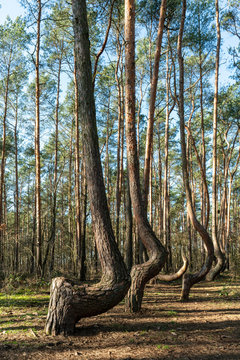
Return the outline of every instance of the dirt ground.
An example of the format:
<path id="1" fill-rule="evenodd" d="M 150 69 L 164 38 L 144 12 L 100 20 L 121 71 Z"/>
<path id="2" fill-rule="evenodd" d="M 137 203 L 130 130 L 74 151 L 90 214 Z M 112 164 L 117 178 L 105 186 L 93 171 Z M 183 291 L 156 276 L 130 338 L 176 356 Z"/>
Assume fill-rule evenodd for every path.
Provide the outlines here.
<path id="1" fill-rule="evenodd" d="M 44 335 L 44 324 L 47 311 L 48 295 L 36 295 L 31 298 L 15 298 L 13 303 L 11 296 L 0 297 L 0 359 L 17 360 L 33 359 L 56 360 L 60 359 L 99 360 L 164 360 L 176 359 L 187 360 L 204 360 L 223 359 L 227 360 L 240 359 L 240 282 L 223 279 L 213 283 L 202 283 L 192 289 L 190 301 L 186 304 L 179 301 L 181 289 L 181 284 L 166 284 L 147 285 L 141 314 L 130 314 L 125 312 L 123 303 L 106 313 L 99 316 L 82 320 L 78 325 L 75 336 L 65 337 L 61 336 L 55 337 Z"/>

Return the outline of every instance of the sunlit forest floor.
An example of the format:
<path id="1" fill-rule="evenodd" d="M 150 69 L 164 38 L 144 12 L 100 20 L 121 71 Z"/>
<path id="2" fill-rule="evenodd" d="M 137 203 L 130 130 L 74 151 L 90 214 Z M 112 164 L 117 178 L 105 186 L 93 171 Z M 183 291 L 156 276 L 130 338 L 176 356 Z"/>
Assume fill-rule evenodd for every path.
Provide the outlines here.
<path id="1" fill-rule="evenodd" d="M 135 359 L 142 360 L 178 359 L 187 360 L 240 359 L 240 282 L 229 277 L 223 277 L 219 280 L 211 283 L 203 282 L 192 289 L 190 301 L 186 304 L 179 301 L 181 289 L 181 283 L 170 284 L 162 283 L 147 286 L 143 304 L 143 309 L 139 315 L 125 313 L 123 303 L 106 313 L 96 317 L 85 319 L 78 323 L 77 330 L 75 336 L 65 337 L 61 336 L 55 337 L 45 335 L 44 328 L 49 296 L 47 288 L 42 287 L 37 290 L 32 288 L 2 291 L 0 295 L 0 359 L 35 359 L 55 360 L 59 359 L 104 360 L 131 360 Z"/>

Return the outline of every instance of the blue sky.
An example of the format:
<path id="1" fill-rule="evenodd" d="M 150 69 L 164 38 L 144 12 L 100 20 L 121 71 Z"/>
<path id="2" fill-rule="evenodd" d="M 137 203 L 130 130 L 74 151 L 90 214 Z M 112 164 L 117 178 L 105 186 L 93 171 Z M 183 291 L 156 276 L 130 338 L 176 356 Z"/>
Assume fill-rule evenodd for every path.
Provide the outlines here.
<path id="1" fill-rule="evenodd" d="M 236 46 L 237 44 L 237 39 L 227 33 L 222 31 L 222 38 L 223 40 L 221 48 L 221 55 L 220 78 L 220 86 L 225 85 L 231 81 L 230 77 L 232 72 L 228 67 L 228 66 L 231 61 L 230 57 L 228 55 L 228 48 L 231 46 Z M 19 5 L 19 1 L 17 0 L 0 0 L 0 6 L 1 4 L 0 13 L 0 24 L 3 24 L 8 14 L 12 19 L 14 19 L 18 16 L 24 14 L 24 9 Z"/>
<path id="2" fill-rule="evenodd" d="M 4 23 L 5 20 L 8 14 L 12 19 L 14 19 L 18 16 L 23 14 L 24 12 L 20 5 L 19 4 L 18 0 L 1 0 L 0 2 L 1 6 L 0 11 L 0 24 Z"/>

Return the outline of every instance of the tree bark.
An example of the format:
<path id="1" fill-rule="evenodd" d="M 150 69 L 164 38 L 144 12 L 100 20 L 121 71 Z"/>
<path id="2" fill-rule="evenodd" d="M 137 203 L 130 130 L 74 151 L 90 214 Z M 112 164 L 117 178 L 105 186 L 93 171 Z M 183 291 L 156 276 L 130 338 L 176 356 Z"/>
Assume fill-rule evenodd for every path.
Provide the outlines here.
<path id="1" fill-rule="evenodd" d="M 217 39 L 216 61 L 215 66 L 215 83 L 214 98 L 213 121 L 213 155 L 212 162 L 213 160 L 212 192 L 212 238 L 214 249 L 214 254 L 217 260 L 216 264 L 209 272 L 207 276 L 207 280 L 211 281 L 215 279 L 215 278 L 221 271 L 223 267 L 224 263 L 224 257 L 219 245 L 219 242 L 217 232 L 217 126 L 218 108 L 217 110 L 218 104 L 218 84 L 219 72 L 220 50 L 220 43 L 221 39 L 220 30 L 219 13 L 218 0 L 215 0 L 216 14 Z"/>
<path id="2" fill-rule="evenodd" d="M 4 231 L 5 225 L 3 224 L 4 218 L 4 209 L 3 205 L 4 201 L 4 191 L 5 173 L 6 151 L 6 126 L 8 107 L 9 86 L 12 57 L 12 49 L 10 49 L 9 60 L 8 58 L 7 74 L 5 88 L 4 105 L 4 109 L 2 129 L 2 149 L 1 153 L 0 176 L 0 255 L 1 269 L 3 269 L 4 258 L 3 251 L 4 246 L 3 242 L 4 236 Z"/>
<path id="3" fill-rule="evenodd" d="M 200 281 L 206 276 L 210 269 L 212 264 L 214 254 L 212 241 L 207 231 L 198 221 L 196 217 L 193 205 L 190 187 L 189 182 L 189 175 L 186 152 L 185 132 L 184 115 L 184 66 L 182 54 L 182 41 L 185 18 L 186 10 L 186 0 L 183 0 L 181 21 L 178 39 L 178 51 L 179 73 L 179 97 L 178 104 L 179 108 L 180 126 L 181 153 L 182 157 L 182 163 L 183 181 L 186 195 L 187 205 L 187 211 L 193 227 L 198 231 L 204 242 L 206 246 L 207 252 L 206 260 L 202 267 L 198 272 L 193 274 L 185 273 L 183 277 L 182 291 L 181 298 L 184 301 L 188 300 L 191 287 L 196 283 Z"/>
<path id="4" fill-rule="evenodd" d="M 125 203 L 126 211 L 126 232 L 125 253 L 125 262 L 128 270 L 130 273 L 133 263 L 133 237 L 132 235 L 133 227 L 132 210 L 130 192 L 129 181 L 129 177 L 127 174 L 126 187 L 126 205 Z"/>
<path id="5" fill-rule="evenodd" d="M 158 274 L 157 276 L 157 280 L 171 282 L 169 281 L 174 281 L 180 278 L 184 275 L 188 268 L 189 262 L 188 264 L 188 260 L 184 254 L 182 254 L 183 264 L 182 266 L 176 273 L 172 274 Z"/>
<path id="6" fill-rule="evenodd" d="M 51 225 L 50 234 L 47 245 L 45 256 L 42 265 L 42 272 L 44 275 L 46 264 L 48 259 L 50 248 L 52 248 L 55 246 L 56 228 L 57 205 L 57 191 L 58 169 L 58 143 L 59 121 L 59 108 L 60 86 L 60 82 L 61 70 L 62 58 L 60 57 L 58 61 L 59 61 L 58 65 L 57 86 L 56 102 L 55 111 L 55 138 L 54 161 L 54 169 L 53 190 L 52 213 Z M 50 272 L 53 270 L 51 266 L 50 267 Z"/>
<path id="7" fill-rule="evenodd" d="M 74 78 L 75 100 L 75 218 L 76 228 L 74 240 L 74 271 L 76 274 L 79 270 L 79 262 L 81 255 L 81 218 L 80 211 L 81 207 L 80 194 L 80 145 L 79 122 L 78 99 L 78 95 L 76 67 L 77 67 L 76 60 L 76 53 L 74 56 Z"/>
<path id="8" fill-rule="evenodd" d="M 127 154 L 129 177 L 130 191 L 133 211 L 139 234 L 142 241 L 148 252 L 149 260 L 143 264 L 134 266 L 131 272 L 131 287 L 128 294 L 126 304 L 130 311 L 135 312 L 139 311 L 141 308 L 142 299 L 145 285 L 149 280 L 158 274 L 164 264 L 166 257 L 166 252 L 163 246 L 157 238 L 149 224 L 143 204 L 140 187 L 139 168 L 136 139 L 135 116 L 135 4 L 134 0 L 125 0 L 125 40 L 126 44 L 125 53 L 125 103 L 126 125 Z"/>
<path id="9" fill-rule="evenodd" d="M 90 56 L 90 49 L 86 5 L 85 0 L 73 0 L 72 2 L 76 63 L 78 94 L 78 103 L 79 119 L 81 123 L 83 148 L 86 170 L 86 175 L 92 218 L 92 222 L 98 253 L 102 268 L 102 277 L 100 283 L 92 287 L 82 287 L 74 286 L 64 278 L 57 278 L 53 279 L 51 287 L 51 294 L 48 315 L 46 323 L 46 333 L 51 333 L 56 335 L 60 333 L 69 334 L 74 332 L 76 322 L 82 318 L 99 314 L 108 310 L 120 302 L 124 297 L 130 285 L 130 280 L 123 260 L 116 244 L 111 223 L 105 190 L 101 163 L 99 149 L 96 121 L 96 116 Z"/>
<path id="10" fill-rule="evenodd" d="M 119 28 L 117 31 L 117 55 L 118 53 L 117 63 L 115 71 L 115 78 L 117 86 L 118 96 L 118 129 L 117 152 L 117 168 L 116 191 L 116 230 L 115 232 L 118 245 L 120 244 L 119 230 L 120 224 L 120 212 L 122 192 L 122 183 L 123 163 L 122 159 L 123 149 L 124 126 L 123 101 L 123 84 L 122 80 L 123 76 L 122 50 L 123 46 L 120 42 L 119 35 Z M 120 74 L 118 77 L 118 72 L 120 69 Z"/>
<path id="11" fill-rule="evenodd" d="M 38 6 L 37 31 L 37 39 L 36 50 L 35 69 L 36 78 L 35 93 L 35 104 L 36 108 L 35 129 L 35 174 L 36 208 L 36 262 L 38 276 L 42 274 L 42 246 L 41 223 L 41 175 L 40 152 L 40 91 L 39 68 L 40 44 L 40 33 L 41 17 L 41 13 L 42 7 L 41 0 L 37 0 Z"/>
<path id="12" fill-rule="evenodd" d="M 158 78 L 160 57 L 161 53 L 161 48 L 163 33 L 165 16 L 166 8 L 166 0 L 162 0 L 161 3 L 160 14 L 159 19 L 157 40 L 154 63 L 153 76 L 151 82 L 150 98 L 149 111 L 147 132 L 146 143 L 145 155 L 144 170 L 144 201 L 147 210 L 148 195 L 149 191 L 149 182 L 150 168 L 152 153 L 153 133 L 154 117 L 156 97 Z"/>
<path id="13" fill-rule="evenodd" d="M 87 212 L 87 186 L 84 161 L 83 163 L 82 161 L 81 180 L 81 188 L 82 208 L 82 214 L 81 218 L 82 218 L 81 224 L 82 224 L 81 244 L 80 265 L 80 281 L 86 281 L 86 270 L 87 272 L 86 263 L 86 232 Z"/>
<path id="14" fill-rule="evenodd" d="M 17 273 L 19 269 L 19 188 L 18 167 L 18 94 L 16 94 L 16 100 L 15 119 L 14 134 L 15 154 L 15 264 L 14 269 L 15 267 L 15 272 Z"/>

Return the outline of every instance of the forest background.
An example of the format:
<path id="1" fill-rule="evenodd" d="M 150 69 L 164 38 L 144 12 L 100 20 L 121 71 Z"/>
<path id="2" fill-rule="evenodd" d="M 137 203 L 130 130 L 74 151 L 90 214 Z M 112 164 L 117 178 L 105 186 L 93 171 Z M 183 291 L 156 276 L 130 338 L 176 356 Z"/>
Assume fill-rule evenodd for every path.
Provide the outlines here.
<path id="1" fill-rule="evenodd" d="M 21 1 L 22 8 L 13 6 L 11 1 L 7 1 L 11 16 L 1 23 L 0 66 L 1 152 L 0 204 L 0 243 L 1 277 L 22 277 L 32 275 L 51 277 L 61 274 L 70 274 L 82 279 L 99 277 L 99 263 L 92 230 L 84 163 L 75 106 L 73 34 L 70 3 L 63 1 L 42 1 L 41 28 L 37 27 L 37 1 Z M 170 0 L 167 7 L 157 92 L 150 175 L 148 210 L 149 221 L 157 235 L 163 242 L 169 253 L 165 268 L 165 272 L 175 272 L 181 265 L 181 253 L 185 253 L 189 260 L 191 270 L 198 269 L 206 256 L 202 240 L 192 226 L 187 212 L 181 168 L 181 156 L 176 84 L 178 80 L 177 41 L 181 15 L 181 1 Z M 132 240 L 131 263 L 135 264 L 144 261 L 144 252 L 138 240 L 138 233 L 135 222 L 129 225 L 127 171 L 124 121 L 124 53 L 125 49 L 123 3 L 91 0 L 88 4 L 92 65 L 97 64 L 94 74 L 98 132 L 105 185 L 110 212 L 117 243 L 126 260 L 128 259 L 127 236 Z M 185 68 L 185 114 L 188 163 L 194 208 L 198 218 L 206 225 L 207 213 L 207 197 L 204 185 L 204 175 L 209 190 L 211 204 L 212 196 L 213 120 L 214 78 L 217 39 L 214 1 L 198 1 L 190 0 L 188 4 L 183 40 L 183 49 Z M 222 38 L 220 57 L 217 150 L 217 238 L 222 252 L 227 260 L 226 264 L 235 274 L 239 274 L 239 237 L 240 227 L 239 202 L 240 198 L 239 175 L 239 106 L 239 10 L 237 1 L 219 3 Z M 136 113 L 138 154 L 141 180 L 143 175 L 150 86 L 152 80 L 160 1 L 137 1 L 136 26 Z M 39 49 L 39 91 L 36 99 L 36 54 Z M 109 26 L 110 30 L 104 52 L 100 53 Z M 11 10 L 26 14 L 15 18 Z M 204 173 L 200 172 L 198 156 Z M 36 102 L 40 103 L 36 114 Z M 2 11 L 7 3 L 2 2 Z"/>

